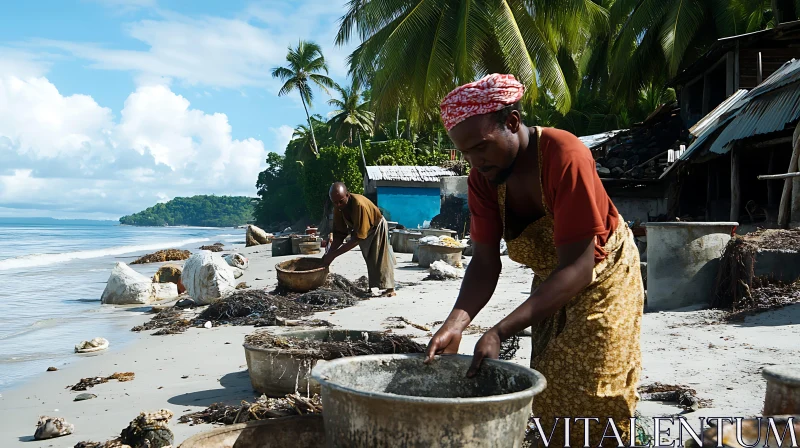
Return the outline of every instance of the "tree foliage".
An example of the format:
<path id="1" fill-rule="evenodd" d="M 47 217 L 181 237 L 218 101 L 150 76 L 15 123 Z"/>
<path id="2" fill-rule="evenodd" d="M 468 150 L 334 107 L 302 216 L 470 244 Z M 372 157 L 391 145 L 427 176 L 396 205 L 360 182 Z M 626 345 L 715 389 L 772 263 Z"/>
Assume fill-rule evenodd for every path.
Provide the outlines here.
<path id="1" fill-rule="evenodd" d="M 165 203 L 160 203 L 134 214 L 121 217 L 118 222 L 125 225 L 146 226 L 192 226 L 215 227 L 229 227 L 243 225 L 251 221 L 253 214 L 253 198 L 237 196 L 229 196 L 200 195 L 191 197 L 177 197 Z"/>
<path id="2" fill-rule="evenodd" d="M 351 193 L 363 193 L 363 172 L 360 168 L 361 158 L 358 149 L 342 146 L 329 146 L 321 149 L 319 157 L 304 165 L 302 181 L 302 190 L 309 216 L 316 218 L 322 211 L 330 186 L 334 182 L 343 182 Z"/>

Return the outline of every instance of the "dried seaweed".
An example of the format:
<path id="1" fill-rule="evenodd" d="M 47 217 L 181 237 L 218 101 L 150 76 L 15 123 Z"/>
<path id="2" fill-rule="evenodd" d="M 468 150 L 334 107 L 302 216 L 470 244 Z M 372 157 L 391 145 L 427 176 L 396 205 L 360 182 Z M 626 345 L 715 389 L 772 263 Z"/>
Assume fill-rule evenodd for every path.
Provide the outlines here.
<path id="1" fill-rule="evenodd" d="M 204 410 L 183 415 L 178 419 L 179 423 L 185 423 L 196 424 L 205 423 L 229 425 L 251 421 L 268 419 L 294 415 L 301 415 L 322 412 L 321 398 L 316 394 L 309 399 L 296 394 L 291 394 L 281 398 L 269 398 L 262 396 L 252 403 L 243 400 L 239 406 L 233 406 L 222 403 L 214 403 Z"/>
<path id="2" fill-rule="evenodd" d="M 146 255 L 130 263 L 133 264 L 140 264 L 170 261 L 176 261 L 188 259 L 191 255 L 191 252 L 187 250 L 169 249 L 164 250 L 160 250 L 154 253 Z"/>
<path id="3" fill-rule="evenodd" d="M 277 316 L 292 319 L 310 315 L 314 310 L 310 307 L 279 296 L 275 296 L 260 290 L 241 290 L 212 304 L 202 312 L 195 322 L 200 324 L 210 321 L 222 324 L 245 325 L 277 325 Z"/>
<path id="4" fill-rule="evenodd" d="M 350 307 L 356 304 L 357 298 L 347 292 L 325 289 L 318 289 L 304 294 L 297 298 L 297 302 L 327 310 L 340 309 Z"/>
<path id="5" fill-rule="evenodd" d="M 421 353 L 425 352 L 425 347 L 406 336 L 388 334 L 384 333 L 378 339 L 371 334 L 368 341 L 360 340 L 332 341 L 330 336 L 323 339 L 306 340 L 297 338 L 274 335 L 268 332 L 256 332 L 245 337 L 245 343 L 258 347 L 273 348 L 298 351 L 296 357 L 301 357 L 330 360 L 344 357 L 377 354 Z"/>
<path id="6" fill-rule="evenodd" d="M 657 401 L 674 402 L 686 410 L 696 411 L 698 409 L 708 407 L 712 404 L 712 401 L 707 399 L 698 399 L 697 394 L 695 390 L 685 386 L 673 385 L 666 385 L 659 382 L 641 386 L 637 389 L 643 401 Z"/>
<path id="7" fill-rule="evenodd" d="M 323 287 L 325 289 L 336 291 L 340 291 L 362 299 L 371 297 L 372 295 L 367 277 L 363 276 L 358 279 L 355 283 L 350 281 L 346 278 L 338 274 L 332 273 L 329 274 Z"/>
<path id="8" fill-rule="evenodd" d="M 800 300 L 800 283 L 784 284 L 774 279 L 755 275 L 756 254 L 760 251 L 777 251 L 796 252 L 800 251 L 800 229 L 784 230 L 761 230 L 749 234 L 735 237 L 728 243 L 722 257 L 716 281 L 715 292 L 711 305 L 713 308 L 724 309 L 733 312 L 727 319 L 736 319 L 745 315 L 782 307 Z"/>
<path id="9" fill-rule="evenodd" d="M 172 307 L 165 309 L 159 312 L 149 321 L 141 325 L 133 327 L 132 331 L 138 332 L 159 329 L 154 335 L 178 334 L 182 333 L 191 326 L 191 320 L 184 318 L 181 309 Z"/>
<path id="10" fill-rule="evenodd" d="M 502 342 L 499 355 L 499 359 L 504 360 L 512 360 L 520 346 L 520 337 L 517 335 L 515 335 L 510 338 Z"/>
<path id="11" fill-rule="evenodd" d="M 65 387 L 74 391 L 84 391 L 96 385 L 106 383 L 111 380 L 115 380 L 122 382 L 132 381 L 136 375 L 132 372 L 118 372 L 106 377 L 98 377 L 82 378 L 77 384 Z"/>

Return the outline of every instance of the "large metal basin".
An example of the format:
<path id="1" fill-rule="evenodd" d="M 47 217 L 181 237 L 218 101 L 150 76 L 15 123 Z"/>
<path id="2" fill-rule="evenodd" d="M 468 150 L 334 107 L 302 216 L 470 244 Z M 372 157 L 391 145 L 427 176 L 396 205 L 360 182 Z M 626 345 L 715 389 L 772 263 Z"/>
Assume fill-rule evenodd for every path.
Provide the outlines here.
<path id="1" fill-rule="evenodd" d="M 432 245 L 420 245 L 418 249 L 418 256 L 417 258 L 419 266 L 427 269 L 433 262 L 441 260 L 454 267 L 462 267 L 461 259 L 464 248 L 456 248 L 444 246 Z"/>
<path id="2" fill-rule="evenodd" d="M 321 384 L 324 423 L 328 447 L 371 447 L 375 446 L 432 447 L 496 447 L 513 448 L 522 446 L 534 396 L 546 388 L 546 381 L 539 372 L 510 362 L 486 359 L 475 379 L 464 376 L 472 360 L 472 356 L 452 355 L 438 357 L 431 365 L 423 364 L 424 354 L 403 355 L 375 355 L 344 358 L 317 365 L 312 372 L 312 377 Z"/>
<path id="3" fill-rule="evenodd" d="M 412 232 L 404 230 L 395 230 L 392 235 L 391 242 L 393 251 L 397 253 L 413 253 L 416 246 L 417 241 L 422 237 L 422 233 L 418 232 Z"/>
<path id="4" fill-rule="evenodd" d="M 291 260 L 285 261 L 276 265 L 277 277 L 279 285 L 288 290 L 301 293 L 310 291 L 321 287 L 326 281 L 329 271 L 328 267 L 322 266 L 322 261 L 318 258 L 297 258 Z"/>
<path id="5" fill-rule="evenodd" d="M 323 419 L 320 414 L 311 415 L 295 416 L 231 425 L 198 434 L 184 441 L 178 448 L 282 448 L 286 447 L 307 448 L 320 448 L 325 447 Z"/>
<path id="6" fill-rule="evenodd" d="M 307 350 L 291 349 L 261 348 L 243 343 L 251 383 L 254 390 L 265 395 L 278 398 L 296 392 L 307 396 L 320 393 L 319 384 L 311 379 L 311 373 L 314 366 L 328 361 L 313 358 L 314 352 Z M 279 333 L 279 336 L 296 338 L 305 340 L 312 339 L 323 341 L 367 340 L 378 340 L 383 337 L 383 333 L 372 331 L 344 330 L 304 330 Z"/>

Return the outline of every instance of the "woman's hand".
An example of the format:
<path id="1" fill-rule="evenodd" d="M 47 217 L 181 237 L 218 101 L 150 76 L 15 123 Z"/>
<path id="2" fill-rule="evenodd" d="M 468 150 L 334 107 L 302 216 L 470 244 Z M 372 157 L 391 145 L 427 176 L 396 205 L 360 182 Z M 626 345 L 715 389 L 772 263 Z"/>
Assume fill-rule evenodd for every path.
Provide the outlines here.
<path id="1" fill-rule="evenodd" d="M 485 333 L 476 344 L 473 357 L 472 363 L 467 373 L 467 377 L 474 377 L 478 370 L 484 358 L 494 359 L 498 359 L 501 346 L 501 341 L 499 333 L 493 328 Z"/>
<path id="2" fill-rule="evenodd" d="M 427 355 L 424 363 L 427 364 L 431 362 L 435 355 L 446 354 L 457 354 L 462 336 L 462 331 L 458 325 L 446 322 L 435 334 L 429 343 L 427 351 Z"/>

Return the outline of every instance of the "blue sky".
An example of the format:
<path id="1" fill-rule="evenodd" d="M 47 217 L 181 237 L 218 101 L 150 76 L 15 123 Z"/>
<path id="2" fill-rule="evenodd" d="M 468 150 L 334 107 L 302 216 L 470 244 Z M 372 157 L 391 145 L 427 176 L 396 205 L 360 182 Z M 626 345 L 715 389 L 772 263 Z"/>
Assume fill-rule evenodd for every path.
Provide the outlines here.
<path id="1" fill-rule="evenodd" d="M 340 48 L 333 44 L 340 16 L 345 13 L 344 0 L 246 1 L 90 0 L 8 2 L 0 19 L 0 216 L 48 216 L 66 218 L 115 218 L 176 196 L 199 194 L 255 194 L 255 181 L 269 151 L 282 152 L 294 127 L 306 119 L 298 96 L 277 97 L 280 81 L 271 78 L 270 69 L 285 62 L 287 47 L 303 39 L 319 42 L 329 63 L 330 74 L 338 83 L 346 82 L 346 58 L 358 42 Z M 318 91 L 312 113 L 328 114 L 327 95 Z"/>

